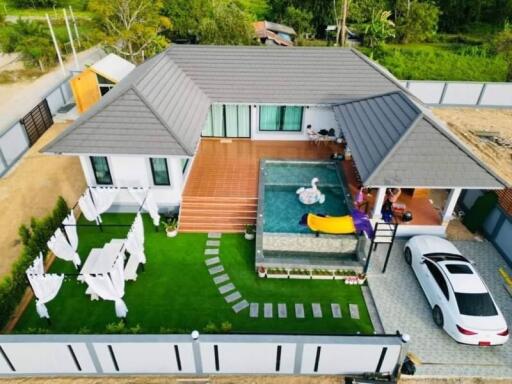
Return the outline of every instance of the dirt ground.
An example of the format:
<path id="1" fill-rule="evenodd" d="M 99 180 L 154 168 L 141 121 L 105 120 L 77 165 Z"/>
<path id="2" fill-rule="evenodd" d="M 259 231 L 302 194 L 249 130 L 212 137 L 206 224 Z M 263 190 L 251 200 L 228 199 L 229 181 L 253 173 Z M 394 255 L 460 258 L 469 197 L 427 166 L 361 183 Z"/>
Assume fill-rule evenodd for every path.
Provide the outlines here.
<path id="1" fill-rule="evenodd" d="M 77 157 L 47 155 L 39 153 L 39 149 L 59 134 L 68 124 L 54 124 L 23 157 L 8 174 L 0 179 L 0 277 L 9 272 L 11 264 L 19 256 L 20 248 L 17 230 L 22 223 L 28 224 L 31 217 L 42 217 L 48 214 L 54 207 L 58 196 L 62 195 L 70 205 L 74 204 L 85 188 L 85 182 L 79 161 Z"/>
<path id="2" fill-rule="evenodd" d="M 467 144 L 498 174 L 512 185 L 512 109 L 485 109 L 463 108 L 437 108 L 433 110 L 439 118 L 446 122 L 449 128 Z M 511 146 L 508 147 L 497 144 L 489 140 L 482 139 L 475 134 L 476 131 L 494 132 Z"/>

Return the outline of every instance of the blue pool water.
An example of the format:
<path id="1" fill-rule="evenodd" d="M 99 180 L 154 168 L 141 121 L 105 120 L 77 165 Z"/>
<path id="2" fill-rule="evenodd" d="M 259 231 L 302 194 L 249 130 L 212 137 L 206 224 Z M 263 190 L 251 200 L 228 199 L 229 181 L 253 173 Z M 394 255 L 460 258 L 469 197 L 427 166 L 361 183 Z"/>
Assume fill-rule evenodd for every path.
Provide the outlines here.
<path id="1" fill-rule="evenodd" d="M 300 233 L 311 233 L 308 228 L 299 224 L 303 215 L 309 213 L 322 214 L 332 216 L 348 215 L 348 209 L 345 197 L 345 189 L 336 169 L 336 163 L 332 162 L 278 162 L 266 161 L 263 179 L 264 186 L 263 227 L 263 232 Z M 311 179 L 315 177 L 319 179 L 318 189 L 326 196 L 324 204 L 304 205 L 299 200 L 295 190 L 301 187 L 310 187 Z"/>

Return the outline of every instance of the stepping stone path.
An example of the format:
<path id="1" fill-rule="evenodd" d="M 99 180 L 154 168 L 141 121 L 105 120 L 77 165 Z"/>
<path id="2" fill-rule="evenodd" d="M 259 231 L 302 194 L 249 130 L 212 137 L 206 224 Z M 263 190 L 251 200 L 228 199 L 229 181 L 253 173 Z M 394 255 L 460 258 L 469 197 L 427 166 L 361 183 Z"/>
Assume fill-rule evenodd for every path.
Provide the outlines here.
<path id="1" fill-rule="evenodd" d="M 224 271 L 224 267 L 222 265 L 218 265 L 218 266 L 213 267 L 208 270 L 211 276 L 212 275 L 217 274 Z"/>
<path id="2" fill-rule="evenodd" d="M 220 258 L 218 257 L 214 257 L 212 258 L 206 259 L 205 262 L 207 266 L 211 266 L 211 265 L 220 263 Z"/>
<path id="3" fill-rule="evenodd" d="M 241 296 L 240 292 L 236 291 L 224 297 L 226 301 L 226 302 L 231 303 L 241 298 Z"/>
<path id="4" fill-rule="evenodd" d="M 259 314 L 259 303 L 251 303 L 250 306 L 250 317 L 253 318 L 257 318 Z"/>
<path id="5" fill-rule="evenodd" d="M 239 302 L 232 306 L 232 310 L 233 309 L 235 313 L 237 313 L 248 307 L 249 307 L 249 302 L 248 304 L 247 300 L 243 300 Z"/>
<path id="6" fill-rule="evenodd" d="M 267 318 L 272 318 L 273 316 L 272 309 L 272 303 L 265 303 L 264 306 L 264 317 Z"/>
<path id="7" fill-rule="evenodd" d="M 322 311 L 321 307 L 319 303 L 313 303 L 312 305 L 313 317 L 316 318 L 322 318 Z"/>
<path id="8" fill-rule="evenodd" d="M 215 276 L 213 280 L 215 284 L 220 284 L 225 282 L 229 280 L 229 276 L 226 274 L 222 274 L 224 275 Z"/>
<path id="9" fill-rule="evenodd" d="M 341 312 L 340 305 L 338 304 L 332 303 L 331 305 L 331 309 L 333 318 L 342 318 L 342 314 Z"/>
<path id="10" fill-rule="evenodd" d="M 235 289 L 235 288 L 234 284 L 230 283 L 223 285 L 219 287 L 219 292 L 222 294 L 224 294 Z"/>
<path id="11" fill-rule="evenodd" d="M 295 304 L 295 314 L 296 318 L 303 318 L 305 317 L 304 308 L 303 304 Z"/>
<path id="12" fill-rule="evenodd" d="M 281 318 L 287 318 L 287 309 L 286 304 L 282 303 L 278 304 L 278 317 Z"/>
<path id="13" fill-rule="evenodd" d="M 221 237 L 221 233 L 213 232 L 209 233 L 208 234 L 208 238 L 211 239 L 220 239 Z"/>
<path id="14" fill-rule="evenodd" d="M 207 240 L 206 245 L 208 247 L 219 247 L 220 245 L 220 241 L 218 240 Z"/>
<path id="15" fill-rule="evenodd" d="M 360 319 L 360 315 L 358 305 L 356 304 L 349 304 L 349 309 L 350 315 L 352 319 Z"/>
<path id="16" fill-rule="evenodd" d="M 215 248 L 207 248 L 206 250 L 205 248 L 205 253 L 203 253 L 207 256 L 212 255 L 219 255 L 219 249 Z"/>

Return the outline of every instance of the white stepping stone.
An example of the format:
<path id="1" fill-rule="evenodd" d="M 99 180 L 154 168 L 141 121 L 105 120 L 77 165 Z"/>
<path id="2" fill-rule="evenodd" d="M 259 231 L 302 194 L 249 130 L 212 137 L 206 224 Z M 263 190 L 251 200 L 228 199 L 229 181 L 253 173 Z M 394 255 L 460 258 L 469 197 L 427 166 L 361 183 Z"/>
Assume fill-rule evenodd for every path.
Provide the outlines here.
<path id="1" fill-rule="evenodd" d="M 272 303 L 265 303 L 264 306 L 264 317 L 267 318 L 272 318 L 273 316 L 273 310 Z"/>
<path id="2" fill-rule="evenodd" d="M 219 292 L 222 294 L 224 294 L 235 289 L 235 288 L 234 284 L 230 283 L 223 285 L 219 287 Z"/>
<path id="3" fill-rule="evenodd" d="M 243 300 L 239 302 L 232 306 L 232 310 L 233 309 L 235 313 L 238 313 L 244 309 L 248 307 L 249 307 L 249 302 L 248 304 L 247 300 Z"/>
<path id="4" fill-rule="evenodd" d="M 331 303 L 331 309 L 333 318 L 342 318 L 342 315 L 340 305 L 335 303 Z"/>
<path id="5" fill-rule="evenodd" d="M 227 303 L 231 303 L 241 298 L 241 294 L 237 291 L 236 291 L 224 297 Z"/>
<path id="6" fill-rule="evenodd" d="M 278 317 L 281 318 L 287 318 L 287 309 L 286 304 L 282 303 L 279 303 L 278 306 Z"/>
<path id="7" fill-rule="evenodd" d="M 349 304 L 349 309 L 350 315 L 352 319 L 360 319 L 360 315 L 358 305 L 356 304 Z"/>
<path id="8" fill-rule="evenodd" d="M 215 284 L 220 284 L 229 280 L 229 276 L 226 274 L 222 274 L 224 275 L 215 276 L 213 280 Z"/>
<path id="9" fill-rule="evenodd" d="M 207 248 L 209 249 L 205 249 L 205 253 L 204 253 L 206 256 L 211 255 L 219 255 L 219 249 L 217 248 Z"/>
<path id="10" fill-rule="evenodd" d="M 220 263 L 220 258 L 218 257 L 215 257 L 207 259 L 206 258 L 205 263 L 208 267 L 209 266 Z"/>
<path id="11" fill-rule="evenodd" d="M 322 318 L 322 311 L 321 307 L 319 303 L 313 303 L 312 305 L 313 317 L 316 318 Z"/>
<path id="12" fill-rule="evenodd" d="M 253 318 L 257 318 L 259 314 L 259 303 L 251 303 L 250 306 L 250 317 Z"/>
<path id="13" fill-rule="evenodd" d="M 304 309 L 304 305 L 302 304 L 295 304 L 295 314 L 296 318 L 304 318 L 305 316 Z"/>
<path id="14" fill-rule="evenodd" d="M 215 232 L 212 232 L 208 233 L 208 238 L 211 239 L 220 239 L 221 237 L 221 233 Z"/>
<path id="15" fill-rule="evenodd" d="M 208 270 L 211 276 L 212 275 L 217 274 L 224 271 L 224 267 L 222 265 L 218 265 L 214 267 L 213 267 Z"/>
<path id="16" fill-rule="evenodd" d="M 220 245 L 220 241 L 218 240 L 207 240 L 206 245 L 208 247 L 219 247 Z"/>

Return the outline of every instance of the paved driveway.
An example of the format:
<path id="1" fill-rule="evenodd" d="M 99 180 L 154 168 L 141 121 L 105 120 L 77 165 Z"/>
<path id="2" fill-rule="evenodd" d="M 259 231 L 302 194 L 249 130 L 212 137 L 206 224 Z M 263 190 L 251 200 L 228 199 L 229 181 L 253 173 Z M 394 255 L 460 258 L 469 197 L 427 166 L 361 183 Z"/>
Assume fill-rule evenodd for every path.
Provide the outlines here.
<path id="1" fill-rule="evenodd" d="M 443 331 L 437 328 L 432 320 L 430 307 L 412 271 L 403 259 L 402 252 L 405 241 L 397 241 L 394 246 L 385 275 L 372 272 L 369 277 L 369 284 L 383 325 L 387 333 L 398 331 L 411 335 L 409 349 L 420 357 L 423 363 L 417 370 L 417 375 L 503 377 L 512 378 L 512 340 L 503 346 L 484 348 L 458 344 Z M 476 267 L 487 284 L 505 317 L 509 326 L 512 327 L 512 299 L 504 289 L 502 280 L 497 270 L 501 266 L 506 266 L 505 261 L 489 242 L 457 241 L 455 244 L 464 255 L 476 263 Z M 380 245 L 377 253 L 372 256 L 373 263 L 371 271 L 375 271 L 384 257 L 386 246 Z M 512 273 L 511 269 L 507 267 L 507 272 Z"/>

